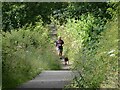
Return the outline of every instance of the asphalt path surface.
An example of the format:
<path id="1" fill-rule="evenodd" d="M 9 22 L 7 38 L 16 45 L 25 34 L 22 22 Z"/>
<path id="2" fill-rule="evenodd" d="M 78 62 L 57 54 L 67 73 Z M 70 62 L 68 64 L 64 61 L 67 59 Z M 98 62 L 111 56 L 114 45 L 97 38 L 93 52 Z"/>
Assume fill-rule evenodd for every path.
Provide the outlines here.
<path id="1" fill-rule="evenodd" d="M 32 88 L 34 89 L 36 88 L 40 90 L 45 89 L 52 89 L 50 90 L 57 89 L 63 89 L 66 85 L 70 84 L 73 79 L 74 78 L 76 74 L 74 73 L 72 73 L 74 72 L 70 70 L 71 63 L 70 63 L 67 65 L 65 65 L 63 60 L 61 60 L 62 68 L 61 70 L 51 70 L 43 71 L 37 76 L 32 80 L 29 81 L 25 83 L 18 87 L 18 89 L 25 89 L 30 88 L 28 89 Z"/>

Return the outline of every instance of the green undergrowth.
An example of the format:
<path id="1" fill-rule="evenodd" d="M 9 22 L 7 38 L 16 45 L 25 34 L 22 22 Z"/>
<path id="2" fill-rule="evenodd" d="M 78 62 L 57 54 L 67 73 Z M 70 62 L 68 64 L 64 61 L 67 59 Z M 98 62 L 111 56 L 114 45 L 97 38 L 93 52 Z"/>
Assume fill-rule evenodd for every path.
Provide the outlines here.
<path id="1" fill-rule="evenodd" d="M 58 56 L 53 52 L 53 45 L 50 43 L 51 39 L 49 38 L 49 34 L 47 29 L 46 28 L 42 26 L 41 22 L 37 22 L 35 26 L 30 26 L 21 28 L 16 30 L 12 30 L 11 32 L 2 32 L 3 37 L 2 38 L 2 77 L 2 88 L 14 88 L 27 81 L 30 80 L 38 74 L 43 70 L 57 70 L 61 68 L 60 63 L 58 60 Z"/>
<path id="2" fill-rule="evenodd" d="M 110 20 L 105 24 L 104 25 L 104 20 L 98 17 L 99 18 L 96 18 L 89 14 L 90 15 L 85 16 L 81 16 L 80 20 L 74 20 L 76 19 L 68 20 L 68 22 L 64 25 L 59 27 L 59 35 L 61 35 L 65 43 L 64 48 L 65 49 L 64 51 L 71 61 L 74 61 L 72 70 L 76 70 L 79 72 L 79 76 L 75 78 L 74 79 L 71 85 L 67 87 L 74 88 L 118 88 L 118 20 L 116 17 L 115 19 L 110 21 Z"/>

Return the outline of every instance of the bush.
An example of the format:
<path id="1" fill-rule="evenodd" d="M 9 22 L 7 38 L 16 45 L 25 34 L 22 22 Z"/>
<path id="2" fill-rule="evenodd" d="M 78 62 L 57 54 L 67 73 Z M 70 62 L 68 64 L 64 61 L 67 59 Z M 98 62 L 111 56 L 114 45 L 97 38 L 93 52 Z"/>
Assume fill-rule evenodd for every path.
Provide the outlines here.
<path id="1" fill-rule="evenodd" d="M 76 86 L 76 87 L 91 88 L 118 88 L 118 49 L 118 40 L 117 36 L 118 32 L 117 26 L 117 22 L 112 22 L 112 23 L 108 25 L 107 29 L 103 32 L 102 31 L 101 36 L 99 40 L 99 43 L 95 43 L 95 44 L 91 45 L 91 48 L 93 45 L 97 44 L 97 48 L 95 49 L 89 49 L 83 48 L 84 50 L 85 51 L 81 50 L 81 55 L 76 58 L 77 60 L 75 69 L 76 68 L 81 73 L 80 77 L 79 77 L 75 80 Z M 113 27 L 110 27 L 111 26 Z M 79 82 L 76 82 L 77 81 Z"/>
<path id="2" fill-rule="evenodd" d="M 62 27 L 59 28 L 59 33 L 63 38 L 65 42 L 65 53 L 67 52 L 68 57 L 74 62 L 73 66 L 73 70 L 77 70 L 79 72 L 79 76 L 74 79 L 73 82 L 70 87 L 83 88 L 117 88 L 118 86 L 118 76 L 117 78 L 118 72 L 118 49 L 118 36 L 117 38 L 118 30 L 117 21 L 111 21 L 109 24 L 109 22 L 105 25 L 101 24 L 105 22 L 103 22 L 99 20 L 100 19 L 98 16 L 98 19 L 90 15 L 87 16 L 89 17 L 85 17 L 84 15 L 80 17 L 83 20 L 71 20 L 66 24 Z M 94 26 L 94 28 L 91 27 Z"/>
<path id="3" fill-rule="evenodd" d="M 53 47 L 50 42 L 51 40 L 49 37 L 48 30 L 42 26 L 41 22 L 39 22 L 35 24 L 37 25 L 35 26 L 31 26 L 22 28 L 17 30 L 13 30 L 10 32 L 2 32 L 3 36 L 2 41 L 2 67 L 3 73 L 2 71 L 3 77 L 3 88 L 12 88 L 17 86 L 26 81 L 31 79 L 41 72 L 42 70 L 53 69 L 60 69 L 60 63 L 58 63 L 59 61 L 57 60 L 58 58 L 55 53 L 54 53 L 52 49 Z"/>

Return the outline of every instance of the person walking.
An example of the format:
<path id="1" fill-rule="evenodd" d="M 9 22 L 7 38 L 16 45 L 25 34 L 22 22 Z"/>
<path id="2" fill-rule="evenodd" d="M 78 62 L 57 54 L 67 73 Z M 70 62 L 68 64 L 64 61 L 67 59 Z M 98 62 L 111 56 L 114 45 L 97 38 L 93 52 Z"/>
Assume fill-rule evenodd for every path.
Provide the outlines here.
<path id="1" fill-rule="evenodd" d="M 61 36 L 59 36 L 57 41 L 56 42 L 56 48 L 58 52 L 58 54 L 61 60 L 62 58 L 63 46 L 64 42 L 61 38 Z"/>

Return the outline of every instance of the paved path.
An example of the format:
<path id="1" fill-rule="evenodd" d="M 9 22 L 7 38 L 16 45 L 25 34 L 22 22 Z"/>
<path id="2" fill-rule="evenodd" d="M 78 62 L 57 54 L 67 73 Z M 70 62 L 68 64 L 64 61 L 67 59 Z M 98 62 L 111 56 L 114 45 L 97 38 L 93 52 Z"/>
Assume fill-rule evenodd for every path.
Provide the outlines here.
<path id="1" fill-rule="evenodd" d="M 75 74 L 71 71 L 69 69 L 71 65 L 64 65 L 64 63 L 65 62 L 61 61 L 63 65 L 63 66 L 62 70 L 52 70 L 44 71 L 37 76 L 37 77 L 32 80 L 29 81 L 19 87 L 20 88 L 39 88 L 40 90 L 43 89 L 47 88 L 51 89 L 49 88 L 53 89 L 57 89 L 60 88 L 58 89 L 62 88 L 60 89 L 64 88 L 65 85 L 70 84 L 70 81 L 74 78 Z"/>
<path id="2" fill-rule="evenodd" d="M 20 88 L 42 88 L 40 89 L 45 88 L 64 88 L 65 85 L 69 84 L 72 79 L 74 78 L 74 73 L 73 75 L 72 71 L 63 70 L 57 71 L 53 71 L 55 70 L 51 71 L 44 71 L 34 79 L 20 86 Z"/>

